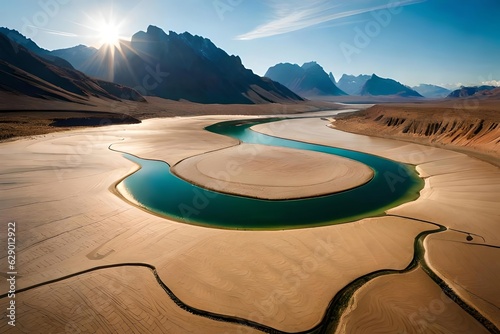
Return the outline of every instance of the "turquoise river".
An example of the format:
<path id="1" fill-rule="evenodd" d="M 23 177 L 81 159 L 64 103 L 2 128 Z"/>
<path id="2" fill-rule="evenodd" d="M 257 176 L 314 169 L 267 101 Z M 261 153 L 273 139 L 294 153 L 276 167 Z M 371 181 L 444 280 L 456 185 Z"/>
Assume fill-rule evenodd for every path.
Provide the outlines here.
<path id="1" fill-rule="evenodd" d="M 141 166 L 139 170 L 124 179 L 123 184 L 136 203 L 149 211 L 181 222 L 219 228 L 264 230 L 277 229 L 302 228 L 348 222 L 371 216 L 383 215 L 385 210 L 417 198 L 424 182 L 418 176 L 413 166 L 403 164 L 373 155 L 354 151 L 284 139 L 261 134 L 250 129 L 253 125 L 284 119 L 258 119 L 250 120 L 226 121 L 209 126 L 205 130 L 235 138 L 246 143 L 277 146 L 328 153 L 352 159 L 361 162 L 373 169 L 374 175 L 373 179 L 364 185 L 345 191 L 328 195 L 294 200 L 264 200 L 215 192 L 192 184 L 171 173 L 169 165 L 161 161 L 143 159 L 126 153 L 125 157 Z"/>

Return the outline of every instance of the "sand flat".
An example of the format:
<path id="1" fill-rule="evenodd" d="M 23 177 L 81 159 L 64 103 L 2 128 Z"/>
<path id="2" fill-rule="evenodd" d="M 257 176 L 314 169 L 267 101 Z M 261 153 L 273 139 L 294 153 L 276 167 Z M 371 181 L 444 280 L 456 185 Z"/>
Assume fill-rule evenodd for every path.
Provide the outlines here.
<path id="1" fill-rule="evenodd" d="M 157 267 L 160 277 L 180 298 L 193 307 L 261 321 L 266 325 L 292 331 L 309 329 L 318 322 L 335 292 L 356 277 L 371 271 L 386 268 L 404 268 L 412 257 L 413 237 L 429 225 L 417 223 L 402 224 L 400 218 L 381 218 L 357 223 L 302 230 L 263 232 L 246 232 L 203 228 L 172 221 L 152 215 L 124 201 L 108 190 L 112 184 L 138 167 L 107 147 L 112 143 L 131 148 L 131 153 L 152 158 L 162 158 L 174 163 L 187 155 L 234 144 L 221 136 L 208 133 L 205 142 L 202 127 L 221 118 L 156 120 L 139 125 L 125 126 L 111 126 L 104 129 L 88 129 L 52 134 L 32 140 L 25 139 L 3 144 L 0 154 L 7 163 L 1 167 L 2 212 L 8 212 L 9 218 L 17 222 L 18 234 L 24 236 L 18 240 L 18 288 L 26 287 L 97 266 L 125 262 L 147 262 Z M 322 263 L 313 262 L 318 242 L 330 236 L 341 245 L 335 256 Z M 167 133 L 172 125 L 180 128 L 176 141 L 161 131 L 162 123 Z M 194 135 L 200 143 L 188 154 L 182 149 L 194 142 Z M 135 145 L 135 135 L 143 144 L 149 141 L 157 145 Z M 0 291 L 7 291 L 6 281 L 0 281 Z M 284 272 L 290 276 L 283 281 Z M 374 248 L 379 255 L 371 255 Z"/>
<path id="2" fill-rule="evenodd" d="M 18 289 L 100 265 L 128 262 L 147 262 L 157 267 L 160 276 L 179 298 L 194 307 L 251 319 L 287 331 L 305 330 L 317 323 L 335 292 L 353 279 L 372 271 L 387 268 L 405 268 L 413 254 L 413 239 L 422 230 L 429 229 L 429 225 L 410 219 L 391 217 L 366 219 L 357 223 L 298 230 L 263 232 L 234 231 L 203 228 L 172 221 L 152 215 L 124 201 L 109 191 L 109 186 L 138 167 L 117 153 L 109 150 L 109 145 L 143 157 L 163 160 L 172 164 L 194 155 L 235 145 L 235 140 L 203 131 L 203 126 L 228 118 L 220 117 L 156 119 L 136 125 L 79 130 L 1 144 L 0 157 L 4 162 L 0 168 L 1 210 L 3 219 L 16 221 L 19 235 L 24 236 L 18 240 Z M 298 138 L 327 144 L 328 134 L 332 145 L 383 155 L 392 154 L 402 160 L 431 163 L 458 158 L 457 153 L 416 145 L 347 134 L 327 128 L 324 120 L 290 120 L 298 130 Z M 494 235 L 497 213 L 494 209 L 478 212 L 498 202 L 493 185 L 491 197 L 485 195 L 479 186 L 469 199 L 475 204 L 457 210 L 464 202 L 452 205 L 455 198 L 445 200 L 440 193 L 453 184 L 453 175 L 433 181 L 432 168 L 427 168 L 426 189 L 430 195 L 401 207 L 401 214 L 414 218 L 423 212 L 427 215 L 438 215 L 444 203 L 448 209 L 439 220 L 448 223 L 445 216 L 452 213 L 454 218 L 465 213 L 479 217 L 472 231 Z M 335 254 L 325 258 L 316 248 L 329 240 L 334 243 Z M 479 164 L 468 184 L 473 187 L 482 168 Z M 486 173 L 483 183 L 495 184 L 497 176 Z M 5 280 L 0 280 L 0 292 L 8 291 Z M 191 319 L 188 314 L 178 316 L 180 320 Z M 3 232 L 0 236 L 1 243 L 6 241 Z M 285 126 L 283 134 L 291 135 Z M 478 273 L 489 268 L 478 267 Z M 175 137 L 167 134 L 175 131 Z M 409 150 L 405 157 L 405 145 Z"/>
<path id="3" fill-rule="evenodd" d="M 427 224 L 410 222 L 403 219 L 391 217 L 367 219 L 355 223 L 299 230 L 261 232 L 233 232 L 229 231 L 201 240 L 195 245 L 186 246 L 179 254 L 158 271 L 178 273 L 175 278 L 165 275 L 167 281 L 178 287 L 179 298 L 197 306 L 201 304 L 218 313 L 230 313 L 247 318 L 251 318 L 277 329 L 290 332 L 307 330 L 319 323 L 329 302 L 340 289 L 354 279 L 367 273 L 384 268 L 403 269 L 411 262 L 414 237 L 424 229 L 434 229 Z M 216 298 L 218 303 L 208 304 Z"/>
<path id="4" fill-rule="evenodd" d="M 323 145 L 333 146 L 348 149 L 374 154 L 398 161 L 415 165 L 448 158 L 463 156 L 462 154 L 447 150 L 431 147 L 400 141 L 354 134 L 333 129 L 329 126 L 331 122 L 317 118 L 309 118 L 311 119 L 290 120 L 258 125 L 252 127 L 255 131 L 274 136 L 308 142 Z"/>
<path id="5" fill-rule="evenodd" d="M 403 162 L 414 164 L 421 176 L 425 178 L 425 186 L 419 199 L 388 210 L 389 214 L 438 223 L 450 228 L 464 231 L 482 236 L 487 240 L 476 238 L 475 242 L 487 245 L 500 246 L 499 224 L 500 220 L 500 168 L 464 154 L 436 148 L 386 139 L 355 135 L 328 128 L 323 120 L 315 119 L 305 120 L 307 126 L 303 126 L 296 120 L 283 121 L 271 128 L 264 124 L 253 127 L 257 131 L 281 137 L 307 141 L 309 136 L 310 140 L 320 144 L 337 146 L 343 148 L 353 148 L 360 144 L 359 150 Z M 461 275 L 468 269 L 467 263 L 462 261 L 462 250 L 442 250 L 451 245 L 441 244 L 435 251 L 427 253 L 426 257 L 432 269 L 441 274 L 446 283 L 460 291 L 460 287 L 452 279 Z M 491 315 L 490 306 L 486 306 L 482 300 L 487 299 L 497 291 L 489 285 L 485 285 L 482 289 L 478 289 L 477 297 L 462 291 L 461 295 L 468 302 L 486 315 L 490 321 L 498 323 L 498 314 Z M 469 261 L 475 261 L 473 275 L 477 277 L 490 277 L 491 273 L 489 262 L 496 261 L 495 253 L 490 251 L 487 256 L 483 253 L 473 252 L 468 254 Z M 467 234 L 461 234 L 464 239 Z M 441 257 L 444 252 L 447 257 Z M 444 264 L 445 259 L 448 264 Z"/>
<path id="6" fill-rule="evenodd" d="M 310 197 L 334 193 L 351 189 L 366 183 L 373 177 L 373 172 L 368 166 L 350 159 L 323 153 L 269 146 L 242 143 L 236 146 L 199 155 L 183 160 L 172 168 L 173 173 L 193 183 L 216 191 L 265 199 L 289 199 Z"/>
<path id="7" fill-rule="evenodd" d="M 137 267 L 119 267 L 95 271 L 21 293 L 16 296 L 17 318 L 16 327 L 8 326 L 3 320 L 0 324 L 0 332 L 5 333 L 121 333 L 189 333 L 202 331 L 206 333 L 255 333 L 259 331 L 245 326 L 218 321 L 192 314 L 180 308 L 169 298 L 165 298 L 165 292 L 157 283 L 150 269 Z M 5 298 L 0 303 L 3 309 L 5 305 Z"/>
<path id="8" fill-rule="evenodd" d="M 342 318 L 336 333 L 437 333 L 489 333 L 477 321 L 446 296 L 436 284 L 419 268 L 408 273 L 397 275 L 390 275 L 379 277 L 369 282 L 355 293 L 349 307 L 349 311 Z"/>
<path id="9" fill-rule="evenodd" d="M 493 247 L 487 246 L 480 236 L 473 236 L 473 240 L 469 242 L 465 239 L 466 235 L 462 233 L 454 231 L 448 231 L 445 233 L 430 236 L 426 242 L 426 247 L 428 250 L 428 258 L 433 268 L 436 268 L 440 276 L 445 277 L 450 281 L 450 285 L 456 290 L 461 297 L 471 300 L 497 327 L 500 327 L 500 289 L 498 289 L 498 283 L 500 280 L 500 263 L 497 261 L 500 256 L 500 246 Z M 451 257 L 454 261 L 448 261 Z M 488 267 L 488 271 L 483 269 Z"/>

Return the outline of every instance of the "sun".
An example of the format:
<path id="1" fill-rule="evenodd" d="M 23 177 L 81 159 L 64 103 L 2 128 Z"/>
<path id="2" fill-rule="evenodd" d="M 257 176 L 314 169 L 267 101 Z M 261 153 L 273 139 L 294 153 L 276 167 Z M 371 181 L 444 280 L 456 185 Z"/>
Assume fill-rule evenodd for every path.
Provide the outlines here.
<path id="1" fill-rule="evenodd" d="M 99 37 L 99 41 L 101 45 L 113 46 L 117 46 L 119 45 L 120 35 L 119 29 L 117 25 L 110 22 L 104 22 L 98 27 Z"/>

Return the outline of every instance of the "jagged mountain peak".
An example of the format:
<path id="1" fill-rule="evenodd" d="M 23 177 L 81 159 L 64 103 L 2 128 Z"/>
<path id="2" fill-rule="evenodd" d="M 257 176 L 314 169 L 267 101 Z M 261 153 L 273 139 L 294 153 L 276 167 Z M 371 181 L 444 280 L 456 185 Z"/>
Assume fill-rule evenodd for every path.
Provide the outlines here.
<path id="1" fill-rule="evenodd" d="M 48 53 L 49 51 L 40 47 L 31 39 L 23 35 L 18 31 L 14 29 L 10 29 L 5 27 L 0 27 L 0 33 L 2 33 L 8 37 L 8 38 L 25 47 L 29 50 L 38 53 Z"/>
<path id="2" fill-rule="evenodd" d="M 357 76 L 347 74 L 343 74 L 337 83 L 338 87 L 344 91 L 348 94 L 353 95 L 360 95 L 362 87 L 363 87 L 367 80 L 373 76 L 361 74 Z"/>
<path id="3" fill-rule="evenodd" d="M 314 69 L 319 69 L 323 70 L 323 68 L 315 61 L 305 62 L 301 67 L 305 70 Z"/>
<path id="4" fill-rule="evenodd" d="M 269 68 L 265 75 L 267 77 L 279 82 L 298 94 L 311 97 L 329 95 L 331 96 L 346 95 L 343 91 L 339 89 L 320 65 L 314 61 L 304 63 L 301 67 L 300 65 L 288 63 L 280 63 Z"/>
<path id="5" fill-rule="evenodd" d="M 372 74 L 371 78 L 367 80 L 361 90 L 361 95 L 380 96 L 386 96 L 391 95 L 403 97 L 423 97 L 419 93 L 395 80 L 388 78 L 384 78 L 380 77 L 375 74 Z"/>
<path id="6" fill-rule="evenodd" d="M 230 56 L 223 50 L 217 47 L 210 39 L 187 32 L 179 33 L 171 31 L 166 32 L 159 27 L 150 24 L 145 31 L 139 31 L 133 35 L 130 42 L 124 43 L 121 52 L 109 52 L 109 47 L 104 46 L 81 68 L 84 72 L 96 77 L 111 80 L 117 83 L 136 88 L 144 95 L 151 95 L 176 100 L 184 99 L 195 102 L 206 103 L 256 103 L 290 101 L 301 101 L 300 97 L 281 85 L 272 81 L 263 79 L 244 67 L 239 56 Z M 73 60 L 72 55 L 67 52 L 66 56 Z"/>

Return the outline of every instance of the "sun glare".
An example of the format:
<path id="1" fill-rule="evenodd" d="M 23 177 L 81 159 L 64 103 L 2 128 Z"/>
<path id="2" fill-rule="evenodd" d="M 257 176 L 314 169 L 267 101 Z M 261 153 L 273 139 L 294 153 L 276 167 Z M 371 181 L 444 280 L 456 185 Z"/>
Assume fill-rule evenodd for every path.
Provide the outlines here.
<path id="1" fill-rule="evenodd" d="M 120 37 L 118 27 L 115 25 L 111 23 L 104 23 L 98 28 L 99 34 L 99 41 L 101 45 L 116 46 L 118 46 Z"/>

